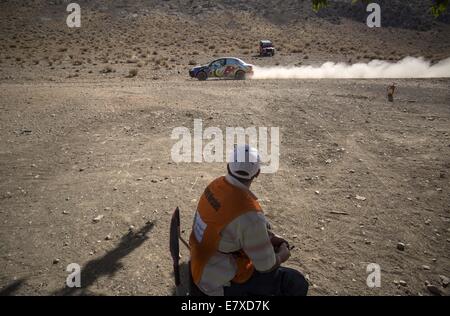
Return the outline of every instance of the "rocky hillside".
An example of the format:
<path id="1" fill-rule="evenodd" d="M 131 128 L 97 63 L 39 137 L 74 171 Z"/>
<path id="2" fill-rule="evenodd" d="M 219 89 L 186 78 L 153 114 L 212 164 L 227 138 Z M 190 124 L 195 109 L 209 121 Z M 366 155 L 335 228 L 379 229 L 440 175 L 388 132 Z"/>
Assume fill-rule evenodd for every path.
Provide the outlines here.
<path id="1" fill-rule="evenodd" d="M 364 23 L 367 14 L 362 4 L 351 5 L 349 1 L 333 1 L 329 7 L 317 13 L 312 11 L 310 1 L 284 0 L 215 1 L 197 0 L 78 1 L 81 7 L 81 28 L 69 28 L 66 24 L 68 1 L 0 1 L 0 62 L 3 80 L 35 78 L 50 79 L 68 78 L 128 77 L 155 78 L 185 76 L 188 67 L 222 55 L 238 56 L 253 63 L 264 65 L 290 65 L 317 64 L 328 60 L 354 62 L 375 59 L 398 60 L 407 55 L 424 57 L 435 60 L 450 56 L 449 25 L 449 13 L 435 20 L 428 12 L 429 4 L 425 1 L 380 1 L 382 8 L 382 28 L 370 29 Z M 275 59 L 256 59 L 257 41 L 263 37 L 273 40 L 280 53 Z"/>

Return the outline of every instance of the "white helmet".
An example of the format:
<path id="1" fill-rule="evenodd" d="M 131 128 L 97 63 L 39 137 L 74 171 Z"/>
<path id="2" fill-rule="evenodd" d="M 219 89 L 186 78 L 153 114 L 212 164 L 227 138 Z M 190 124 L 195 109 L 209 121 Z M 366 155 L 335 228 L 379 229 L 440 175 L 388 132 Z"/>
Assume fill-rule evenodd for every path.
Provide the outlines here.
<path id="1" fill-rule="evenodd" d="M 257 149 L 254 148 L 246 144 L 247 145 L 235 145 L 233 152 L 231 153 L 228 165 L 230 174 L 235 177 L 243 179 L 250 180 L 257 176 L 260 170 L 260 164 L 261 160 L 259 155 Z"/>

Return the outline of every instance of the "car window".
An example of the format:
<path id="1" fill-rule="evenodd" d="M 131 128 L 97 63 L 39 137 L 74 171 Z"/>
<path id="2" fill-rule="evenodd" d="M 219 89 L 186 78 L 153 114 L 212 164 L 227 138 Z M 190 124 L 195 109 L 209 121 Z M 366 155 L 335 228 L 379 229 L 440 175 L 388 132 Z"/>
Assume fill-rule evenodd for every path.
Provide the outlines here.
<path id="1" fill-rule="evenodd" d="M 228 59 L 227 60 L 227 65 L 242 65 L 242 62 L 241 61 L 237 59 L 230 58 Z"/>
<path id="2" fill-rule="evenodd" d="M 213 61 L 210 66 L 213 67 L 217 67 L 224 66 L 225 64 L 225 59 L 218 59 L 220 60 Z"/>

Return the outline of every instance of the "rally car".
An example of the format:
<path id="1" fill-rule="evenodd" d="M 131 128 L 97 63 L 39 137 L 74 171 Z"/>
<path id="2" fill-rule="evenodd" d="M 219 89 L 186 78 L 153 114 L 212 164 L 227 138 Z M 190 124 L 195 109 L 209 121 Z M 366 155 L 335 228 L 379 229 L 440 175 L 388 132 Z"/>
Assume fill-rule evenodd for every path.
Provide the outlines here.
<path id="1" fill-rule="evenodd" d="M 275 49 L 271 41 L 267 40 L 261 40 L 259 44 L 259 53 L 261 57 L 266 56 L 274 56 L 275 54 Z"/>
<path id="2" fill-rule="evenodd" d="M 189 72 L 190 77 L 195 78 L 202 81 L 212 77 L 221 78 L 231 78 L 239 80 L 243 80 L 252 76 L 253 74 L 253 65 L 245 63 L 245 62 L 237 58 L 231 57 L 225 57 L 214 60 L 210 63 L 206 65 L 193 67 Z"/>

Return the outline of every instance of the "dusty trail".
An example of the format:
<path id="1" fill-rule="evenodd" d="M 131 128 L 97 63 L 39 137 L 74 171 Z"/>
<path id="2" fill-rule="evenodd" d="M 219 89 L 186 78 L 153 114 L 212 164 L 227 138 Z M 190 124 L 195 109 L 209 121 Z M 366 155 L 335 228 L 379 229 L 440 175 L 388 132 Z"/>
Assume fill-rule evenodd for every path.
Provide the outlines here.
<path id="1" fill-rule="evenodd" d="M 135 84 L 114 82 L 46 84 L 1 84 L 0 190 L 2 271 L 0 278 L 0 288 L 16 284 L 15 294 L 62 294 L 68 263 L 76 262 L 87 269 L 89 287 L 83 290 L 85 294 L 141 294 L 164 295 L 173 293 L 170 259 L 167 247 L 167 237 L 170 212 L 177 206 L 181 206 L 184 235 L 188 233 L 197 199 L 208 182 L 223 172 L 223 164 L 173 163 L 170 154 L 172 129 L 179 126 L 193 127 L 194 118 L 202 118 L 205 126 L 279 126 L 281 134 L 280 170 L 274 175 L 263 175 L 255 185 L 255 190 L 274 228 L 291 240 L 297 246 L 289 265 L 300 269 L 309 275 L 312 283 L 311 294 L 409 294 L 426 293 L 423 284 L 426 280 L 439 284 L 439 275 L 449 275 L 448 184 L 450 161 L 450 121 L 448 79 L 398 80 L 400 88 L 395 103 L 385 101 L 385 80 L 321 80 L 274 80 L 198 82 L 194 80 L 150 81 Z M 380 263 L 383 273 L 383 288 L 371 290 L 366 285 L 366 265 L 371 262 Z M 407 244 L 403 253 L 395 248 L 398 241 Z M 406 280 L 408 287 L 397 286 L 393 281 Z M 149 225 L 153 227 L 144 234 L 138 232 Z M 100 215 L 104 216 L 98 223 L 92 221 Z M 356 195 L 366 197 L 364 201 L 355 199 Z M 221 108 L 214 106 L 220 99 Z"/>

